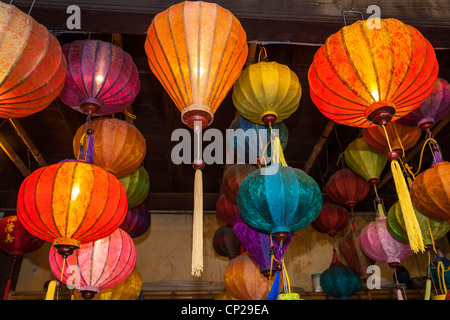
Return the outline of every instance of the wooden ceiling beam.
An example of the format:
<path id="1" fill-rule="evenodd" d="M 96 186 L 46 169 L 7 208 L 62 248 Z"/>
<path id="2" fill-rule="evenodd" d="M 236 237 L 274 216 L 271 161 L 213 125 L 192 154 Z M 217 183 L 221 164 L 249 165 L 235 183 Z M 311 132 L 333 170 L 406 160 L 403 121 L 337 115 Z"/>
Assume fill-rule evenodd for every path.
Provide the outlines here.
<path id="1" fill-rule="evenodd" d="M 13 163 L 14 163 L 24 177 L 26 177 L 31 174 L 29 169 L 23 162 L 14 150 L 10 145 L 5 137 L 1 134 L 0 135 L 0 146 Z"/>

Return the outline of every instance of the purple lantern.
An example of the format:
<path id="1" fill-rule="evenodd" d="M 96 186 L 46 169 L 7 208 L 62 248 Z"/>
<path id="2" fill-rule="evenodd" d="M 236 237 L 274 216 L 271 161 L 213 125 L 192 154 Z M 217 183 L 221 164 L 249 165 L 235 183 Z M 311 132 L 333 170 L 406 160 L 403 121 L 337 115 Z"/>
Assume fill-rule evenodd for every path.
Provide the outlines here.
<path id="1" fill-rule="evenodd" d="M 120 48 L 110 43 L 99 40 L 78 40 L 62 46 L 62 51 L 67 61 L 67 69 L 65 85 L 60 95 L 61 100 L 70 107 L 82 113 L 94 116 L 102 116 L 120 112 L 130 105 L 136 97 L 140 89 L 140 81 L 137 67 L 134 63 L 131 56 Z"/>
<path id="2" fill-rule="evenodd" d="M 120 228 L 127 232 L 132 238 L 136 238 L 142 235 L 149 229 L 151 222 L 151 215 L 149 210 L 145 203 L 139 205 L 128 210 L 125 218 Z"/>
<path id="3" fill-rule="evenodd" d="M 239 212 L 237 212 L 234 222 L 233 229 L 243 245 L 260 268 L 261 273 L 268 278 L 270 277 L 271 255 L 271 243 L 270 234 L 250 226 L 246 223 Z M 280 242 L 275 238 L 273 238 L 274 258 L 279 261 L 281 257 L 280 246 Z M 283 256 L 293 236 L 294 232 L 291 232 L 287 238 L 284 241 L 282 249 L 283 253 Z M 279 264 L 274 261 L 272 275 L 277 271 L 279 271 Z"/>

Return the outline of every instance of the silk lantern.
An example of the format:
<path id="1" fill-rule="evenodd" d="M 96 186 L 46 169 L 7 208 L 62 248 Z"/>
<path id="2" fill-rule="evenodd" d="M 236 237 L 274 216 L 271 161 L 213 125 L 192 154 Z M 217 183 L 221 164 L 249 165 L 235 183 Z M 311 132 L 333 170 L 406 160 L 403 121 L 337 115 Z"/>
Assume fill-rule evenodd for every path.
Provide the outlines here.
<path id="1" fill-rule="evenodd" d="M 433 245 L 434 241 L 441 239 L 450 229 L 450 224 L 446 221 L 438 220 L 426 217 L 422 214 L 415 208 L 415 213 L 419 223 L 422 232 L 424 244 L 429 246 Z M 397 201 L 391 207 L 388 212 L 386 225 L 389 232 L 395 239 L 401 242 L 405 243 L 409 242 L 404 223 L 403 216 L 400 205 Z"/>
<path id="2" fill-rule="evenodd" d="M 344 259 L 348 266 L 350 267 L 364 280 L 368 278 L 367 269 L 370 266 L 375 264 L 375 260 L 367 256 L 363 251 L 360 246 L 360 238 L 361 230 L 357 230 L 356 228 L 352 228 L 349 233 L 340 239 L 338 244 L 338 248 L 341 255 Z"/>
<path id="3" fill-rule="evenodd" d="M 127 213 L 120 227 L 120 228 L 128 233 L 132 238 L 136 238 L 144 234 L 150 228 L 151 222 L 151 215 L 149 209 L 145 203 L 141 203 L 141 204 L 132 208 L 128 209 Z"/>
<path id="4" fill-rule="evenodd" d="M 345 299 L 349 299 L 350 296 L 354 295 L 361 289 L 362 283 L 360 276 L 351 268 L 345 265 L 339 260 L 337 255 L 336 250 L 333 250 L 333 255 L 331 263 L 328 269 L 323 272 L 320 277 L 320 285 L 322 289 L 327 295 L 344 300 Z"/>
<path id="5" fill-rule="evenodd" d="M 225 171 L 223 175 L 221 186 L 221 191 L 228 199 L 231 203 L 236 204 L 236 198 L 241 184 L 244 179 L 250 174 L 256 171 L 258 169 L 254 165 L 246 164 L 233 164 L 228 167 Z"/>
<path id="6" fill-rule="evenodd" d="M 63 88 L 66 74 L 66 61 L 63 55 L 58 41 L 45 27 L 37 22 L 29 15 L 24 13 L 14 6 L 0 2 L 0 21 L 4 22 L 0 25 L 0 32 L 2 36 L 0 52 L 0 86 L 1 90 L 0 99 L 0 117 L 7 119 L 25 117 L 40 111 L 47 107 L 53 100 L 57 98 Z"/>
<path id="7" fill-rule="evenodd" d="M 148 171 L 142 165 L 137 169 L 128 175 L 118 179 L 124 186 L 126 191 L 128 204 L 129 209 L 137 206 L 141 204 L 145 200 L 148 195 L 150 187 Z"/>
<path id="8" fill-rule="evenodd" d="M 97 166 L 77 161 L 69 161 L 55 164 L 38 169 L 24 179 L 19 190 L 17 204 L 17 214 L 20 221 L 28 232 L 46 241 L 53 242 L 53 246 L 57 248 L 60 254 L 66 256 L 71 255 L 75 249 L 79 248 L 81 244 L 92 242 L 107 236 L 120 226 L 124 219 L 127 211 L 127 203 L 125 190 L 123 186 L 114 175 Z"/>
<path id="9" fill-rule="evenodd" d="M 258 266 L 247 252 L 229 261 L 225 269 L 223 278 L 225 289 L 234 297 L 240 300 L 261 300 L 265 299 L 269 292 L 269 281 L 261 274 Z"/>
<path id="10" fill-rule="evenodd" d="M 339 232 L 345 229 L 348 225 L 350 221 L 349 215 L 346 209 L 340 206 L 334 204 L 330 202 L 324 202 L 320 211 L 319 215 L 311 223 L 312 228 L 317 231 L 328 235 L 331 237 L 333 237 Z"/>
<path id="11" fill-rule="evenodd" d="M 448 221 L 450 221 L 450 192 L 449 188 L 450 176 L 450 163 L 446 161 L 443 161 L 417 175 L 414 180 L 411 189 L 411 198 L 415 208 L 424 215 L 433 219 Z"/>
<path id="12" fill-rule="evenodd" d="M 243 70 L 233 87 L 232 99 L 235 106 L 242 116 L 254 123 L 260 124 L 271 125 L 278 123 L 286 119 L 297 110 L 300 102 L 302 91 L 301 85 L 297 76 L 288 66 L 275 62 L 268 62 L 263 61 L 252 64 Z"/>
<path id="13" fill-rule="evenodd" d="M 237 206 L 244 220 L 250 225 L 258 229 L 272 234 L 282 243 L 290 233 L 305 227 L 311 223 L 318 215 L 322 206 L 321 190 L 313 178 L 308 175 L 302 170 L 277 164 L 273 164 L 268 167 L 259 169 L 248 175 L 241 183 L 237 196 Z"/>
<path id="14" fill-rule="evenodd" d="M 118 178 L 122 178 L 132 173 L 140 167 L 147 151 L 145 139 L 139 130 L 132 124 L 126 121 L 115 118 L 97 118 L 90 122 L 95 139 L 93 144 L 94 164 L 112 173 Z M 78 128 L 73 139 L 73 151 L 76 158 L 82 160 L 82 155 L 87 153 L 88 145 L 80 143 L 86 135 L 88 128 L 86 123 Z"/>
<path id="15" fill-rule="evenodd" d="M 140 82 L 138 70 L 131 56 L 119 47 L 109 42 L 99 40 L 88 39 L 84 40 L 77 40 L 71 43 L 66 44 L 61 48 L 67 61 L 67 72 L 64 87 L 60 95 L 60 99 L 67 105 L 80 112 L 92 116 L 103 116 L 123 111 L 126 107 L 130 106 L 135 99 L 140 89 Z"/>
<path id="16" fill-rule="evenodd" d="M 200 146 L 200 131 L 212 123 L 214 114 L 239 76 L 246 61 L 248 53 L 247 36 L 238 19 L 229 11 L 214 3 L 198 1 L 186 1 L 173 5 L 156 15 L 148 29 L 145 44 L 145 49 L 150 68 L 180 111 L 182 122 L 194 131 L 195 145 Z M 198 149 L 196 148 L 193 164 L 195 170 L 194 185 L 194 210 L 193 221 L 192 274 L 199 277 L 203 269 L 203 245 L 202 241 L 203 207 L 203 193 L 202 170 L 205 164 Z"/>
<path id="17" fill-rule="evenodd" d="M 227 225 L 223 225 L 218 228 L 215 232 L 213 238 L 212 244 L 215 251 L 218 255 L 225 257 L 231 260 L 233 259 L 241 253 L 241 247 L 242 245 L 240 240 L 235 233 L 233 227 Z"/>
<path id="18" fill-rule="evenodd" d="M 66 262 L 52 246 L 49 255 L 50 268 L 54 276 L 59 279 L 68 286 L 78 290 L 85 300 L 90 300 L 103 289 L 111 288 L 125 280 L 132 271 L 135 266 L 136 256 L 136 250 L 132 239 L 126 232 L 119 228 L 108 236 L 90 243 L 82 244 L 79 250 L 74 254 L 66 258 Z"/>
<path id="19" fill-rule="evenodd" d="M 234 222 L 234 220 L 238 212 L 238 210 L 237 205 L 233 203 L 223 194 L 221 194 L 218 199 L 217 203 L 216 204 L 216 214 L 219 219 L 223 222 L 230 226 L 233 226 Z"/>

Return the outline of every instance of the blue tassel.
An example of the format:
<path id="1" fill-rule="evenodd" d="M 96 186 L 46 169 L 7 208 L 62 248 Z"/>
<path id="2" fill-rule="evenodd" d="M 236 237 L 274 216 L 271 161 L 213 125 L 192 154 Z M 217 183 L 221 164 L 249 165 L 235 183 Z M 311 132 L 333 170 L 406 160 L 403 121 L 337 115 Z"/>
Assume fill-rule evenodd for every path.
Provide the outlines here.
<path id="1" fill-rule="evenodd" d="M 278 294 L 279 296 L 280 278 L 280 273 L 282 272 L 277 272 L 274 279 L 272 286 L 266 300 L 277 300 Z"/>

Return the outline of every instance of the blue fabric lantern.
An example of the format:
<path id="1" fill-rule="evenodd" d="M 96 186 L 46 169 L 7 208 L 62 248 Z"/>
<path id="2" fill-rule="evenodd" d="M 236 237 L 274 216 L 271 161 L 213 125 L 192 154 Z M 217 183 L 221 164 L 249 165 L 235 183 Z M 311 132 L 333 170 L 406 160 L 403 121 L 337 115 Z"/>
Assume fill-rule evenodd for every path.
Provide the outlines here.
<path id="1" fill-rule="evenodd" d="M 241 183 L 237 196 L 237 206 L 244 220 L 250 225 L 257 229 L 274 234 L 275 238 L 282 242 L 292 232 L 303 228 L 309 225 L 319 215 L 322 205 L 321 190 L 313 178 L 308 175 L 302 170 L 277 164 L 273 164 L 269 166 L 261 168 L 248 175 Z"/>
<path id="2" fill-rule="evenodd" d="M 328 295 L 336 298 L 343 299 L 347 299 L 351 296 L 356 294 L 360 290 L 362 285 L 362 281 L 359 275 L 351 268 L 342 264 L 339 260 L 335 249 L 333 249 L 333 256 L 332 261 L 329 268 L 322 272 L 320 279 L 320 285 L 323 291 Z"/>

